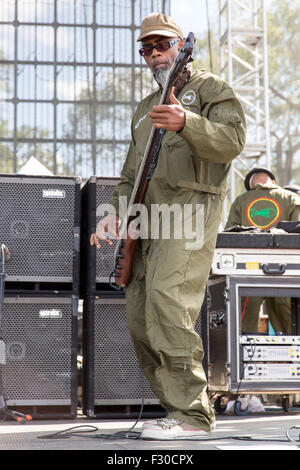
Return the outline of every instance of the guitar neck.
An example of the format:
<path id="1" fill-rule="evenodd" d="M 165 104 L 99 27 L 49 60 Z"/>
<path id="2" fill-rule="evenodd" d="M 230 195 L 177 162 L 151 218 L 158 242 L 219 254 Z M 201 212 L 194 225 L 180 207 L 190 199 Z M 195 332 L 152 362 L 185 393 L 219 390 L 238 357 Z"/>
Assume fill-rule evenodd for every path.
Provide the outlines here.
<path id="1" fill-rule="evenodd" d="M 126 227 L 124 227 L 124 233 L 131 220 L 131 216 L 135 217 L 137 214 L 131 214 L 132 208 L 135 204 L 143 204 L 149 182 L 147 177 L 154 152 L 159 152 L 161 141 L 163 136 L 166 131 L 163 129 L 158 129 L 152 126 L 145 150 L 132 192 L 125 218 L 127 222 Z M 179 53 L 177 58 L 170 69 L 167 78 L 165 86 L 163 88 L 159 105 L 168 104 L 171 90 L 178 78 L 182 75 L 182 80 L 179 86 L 175 86 L 175 96 L 177 96 L 180 90 L 188 79 L 189 73 L 183 71 L 187 63 L 191 60 L 191 56 L 194 44 L 194 37 L 193 33 L 189 33 L 184 45 Z"/>
<path id="2" fill-rule="evenodd" d="M 129 203 L 130 208 L 133 204 L 139 204 L 143 203 L 144 195 L 141 186 L 141 181 L 146 180 L 147 175 L 152 156 L 154 150 L 160 134 L 165 131 L 156 128 L 152 126 L 150 134 L 147 143 L 140 167 L 137 175 L 132 193 Z M 163 89 L 161 98 L 158 105 L 165 104 L 169 101 L 170 88 L 167 84 Z M 169 76 L 172 70 L 172 68 L 169 72 Z M 140 197 L 138 196 L 141 192 Z"/>

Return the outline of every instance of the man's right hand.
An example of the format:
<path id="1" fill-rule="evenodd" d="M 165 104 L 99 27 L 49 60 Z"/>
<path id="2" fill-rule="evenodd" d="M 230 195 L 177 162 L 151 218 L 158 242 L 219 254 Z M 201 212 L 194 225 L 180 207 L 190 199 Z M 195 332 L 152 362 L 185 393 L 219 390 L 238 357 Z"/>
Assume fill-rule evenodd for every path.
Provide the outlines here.
<path id="1" fill-rule="evenodd" d="M 90 241 L 90 245 L 93 246 L 95 245 L 97 248 L 101 248 L 101 243 L 100 245 L 99 239 L 104 242 L 110 245 L 113 245 L 111 238 L 115 239 L 119 239 L 119 231 L 120 221 L 119 217 L 114 214 L 108 214 L 107 216 L 100 220 L 97 225 L 96 232 L 91 234 Z"/>

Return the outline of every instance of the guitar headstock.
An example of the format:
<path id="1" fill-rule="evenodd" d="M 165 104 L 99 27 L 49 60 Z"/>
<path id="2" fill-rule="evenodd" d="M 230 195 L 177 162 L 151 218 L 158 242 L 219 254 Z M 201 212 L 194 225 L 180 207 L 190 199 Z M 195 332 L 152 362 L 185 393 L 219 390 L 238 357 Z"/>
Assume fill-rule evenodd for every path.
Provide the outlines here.
<path id="1" fill-rule="evenodd" d="M 178 80 L 179 75 L 183 72 L 187 64 L 192 61 L 192 54 L 195 42 L 194 33 L 190 32 L 187 37 L 183 46 L 179 52 L 177 57 L 170 72 L 168 82 L 168 88 L 174 86 L 174 82 Z"/>

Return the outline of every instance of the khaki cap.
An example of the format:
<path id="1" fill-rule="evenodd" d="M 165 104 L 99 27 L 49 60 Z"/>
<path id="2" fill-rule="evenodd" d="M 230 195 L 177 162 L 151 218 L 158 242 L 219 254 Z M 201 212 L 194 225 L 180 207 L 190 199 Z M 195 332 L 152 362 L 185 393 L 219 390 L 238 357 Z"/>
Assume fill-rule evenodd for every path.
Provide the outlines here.
<path id="1" fill-rule="evenodd" d="M 174 20 L 170 17 L 164 14 L 160 13 L 152 13 L 143 19 L 141 26 L 141 31 L 137 41 L 141 41 L 146 37 L 152 35 L 157 35 L 169 37 L 178 37 L 183 40 L 184 36 L 181 30 Z"/>

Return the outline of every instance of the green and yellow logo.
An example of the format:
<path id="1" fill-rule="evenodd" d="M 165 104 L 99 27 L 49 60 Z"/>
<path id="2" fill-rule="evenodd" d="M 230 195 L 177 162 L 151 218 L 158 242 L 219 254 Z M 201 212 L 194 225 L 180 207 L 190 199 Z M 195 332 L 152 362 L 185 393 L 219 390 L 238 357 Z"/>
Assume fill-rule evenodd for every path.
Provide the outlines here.
<path id="1" fill-rule="evenodd" d="M 252 226 L 256 226 L 263 229 L 267 229 L 273 225 L 277 222 L 281 215 L 281 208 L 279 203 L 275 200 L 271 198 L 263 197 L 252 200 L 248 205 L 246 209 L 246 216 L 248 221 Z"/>

